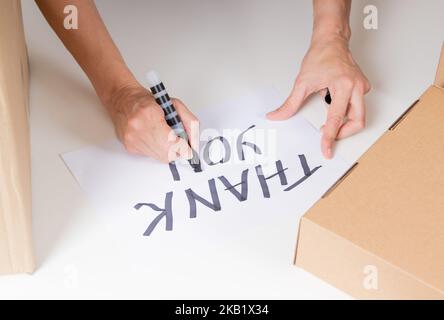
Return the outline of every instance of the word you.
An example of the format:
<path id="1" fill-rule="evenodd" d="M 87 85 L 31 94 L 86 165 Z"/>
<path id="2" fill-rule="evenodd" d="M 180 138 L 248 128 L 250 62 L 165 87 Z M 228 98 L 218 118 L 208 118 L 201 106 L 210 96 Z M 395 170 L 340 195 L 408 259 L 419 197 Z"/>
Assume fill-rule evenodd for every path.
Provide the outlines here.
<path id="1" fill-rule="evenodd" d="M 208 208 L 216 212 L 221 211 L 222 207 L 219 196 L 219 192 L 228 192 L 240 202 L 246 201 L 248 197 L 249 184 L 251 183 L 249 176 L 253 176 L 261 188 L 263 198 L 271 198 L 269 185 L 269 181 L 273 179 L 277 179 L 285 192 L 291 191 L 307 179 L 318 170 L 322 166 L 317 166 L 311 169 L 304 154 L 299 154 L 298 159 L 303 171 L 303 176 L 291 183 L 288 181 L 286 173 L 288 169 L 281 160 L 274 161 L 275 171 L 267 176 L 263 173 L 263 166 L 260 164 L 255 166 L 253 175 L 250 173 L 250 169 L 244 169 L 240 174 L 240 181 L 230 181 L 223 175 L 208 180 L 208 196 L 206 197 L 198 193 L 190 187 L 184 190 L 188 205 L 189 216 L 192 220 L 197 217 L 198 204 Z M 160 206 L 150 202 L 144 203 L 138 203 L 133 207 L 137 210 L 147 207 L 158 213 L 144 232 L 143 236 L 150 236 L 153 231 L 162 220 L 165 220 L 165 228 L 167 232 L 173 230 L 173 190 L 165 194 L 163 205 Z M 243 147 L 247 146 L 256 153 L 261 153 L 260 148 L 253 143 L 247 142 L 238 139 L 237 149 L 241 159 L 245 159 Z M 181 180 L 176 167 L 170 163 L 170 168 L 174 181 Z M 209 162 L 214 164 L 221 163 L 228 160 L 225 155 L 221 161 L 215 162 Z M 229 144 L 224 144 L 227 149 Z M 217 137 L 211 140 L 216 141 Z M 248 130 L 255 126 L 251 126 Z"/>
<path id="2" fill-rule="evenodd" d="M 227 138 L 222 135 L 220 135 L 210 139 L 206 143 L 203 149 L 202 156 L 203 157 L 199 157 L 199 163 L 204 162 L 209 166 L 213 166 L 226 163 L 234 160 L 232 156 L 232 150 L 230 142 Z M 239 133 L 234 143 L 236 147 L 237 159 L 239 162 L 246 161 L 244 150 L 245 147 L 248 147 L 252 149 L 256 155 L 262 155 L 263 151 L 255 144 L 251 142 L 244 141 L 244 135 L 249 131 L 255 127 L 255 125 L 252 125 L 245 130 Z M 180 181 L 181 179 L 175 162 L 170 162 L 169 167 L 172 177 L 174 181 Z M 210 154 L 210 150 L 215 146 L 219 146 L 221 150 L 223 150 L 217 159 L 213 159 Z M 191 165 L 191 167 L 196 174 L 202 171 L 202 168 L 200 166 L 196 167 Z"/>

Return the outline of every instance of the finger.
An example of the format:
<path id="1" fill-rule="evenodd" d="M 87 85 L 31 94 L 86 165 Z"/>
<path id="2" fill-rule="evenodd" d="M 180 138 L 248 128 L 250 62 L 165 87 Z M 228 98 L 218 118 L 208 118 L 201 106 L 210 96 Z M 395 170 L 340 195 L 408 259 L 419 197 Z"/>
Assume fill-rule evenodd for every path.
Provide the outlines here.
<path id="1" fill-rule="evenodd" d="M 282 106 L 271 112 L 266 115 L 268 119 L 273 120 L 285 120 L 293 116 L 300 108 L 305 100 L 312 92 L 304 84 L 296 83 L 290 95 L 283 104 Z"/>
<path id="2" fill-rule="evenodd" d="M 365 125 L 365 110 L 364 95 L 360 93 L 356 90 L 354 90 L 351 97 L 349 109 L 347 114 L 348 120 L 340 129 L 337 136 L 337 139 L 342 139 L 350 136 L 355 134 L 364 129 Z"/>
<path id="3" fill-rule="evenodd" d="M 154 153 L 152 149 L 147 145 L 145 143 L 142 139 L 136 137 L 132 143 L 128 145 L 125 144 L 126 149 L 129 153 L 149 157 L 153 157 Z"/>
<path id="4" fill-rule="evenodd" d="M 200 138 L 199 122 L 198 118 L 194 116 L 194 114 L 187 108 L 183 102 L 178 99 L 172 99 L 174 105 L 178 114 L 181 119 L 188 137 L 190 142 L 191 147 L 195 150 L 199 150 L 199 136 Z"/>
<path id="5" fill-rule="evenodd" d="M 332 103 L 328 110 L 327 115 L 327 119 L 323 131 L 321 142 L 321 149 L 324 156 L 328 159 L 332 158 L 333 153 L 332 151 L 334 142 L 337 136 L 339 130 L 343 123 L 349 101 L 350 100 L 351 90 L 340 89 L 330 93 L 333 95 L 332 99 Z"/>
<path id="6" fill-rule="evenodd" d="M 175 142 L 178 138 L 174 133 L 174 131 L 168 126 L 166 122 L 163 118 L 159 118 L 156 122 L 156 126 L 147 128 L 138 132 L 137 137 L 137 148 L 142 154 L 153 158 L 157 160 L 165 163 L 169 162 L 168 159 L 168 150 L 171 143 Z"/>
<path id="7" fill-rule="evenodd" d="M 179 158 L 188 160 L 193 158 L 193 152 L 189 144 L 185 139 L 179 138 L 176 142 L 172 143 L 169 148 L 169 153 L 168 158 L 169 156 L 170 161 L 172 161 Z"/>
<path id="8" fill-rule="evenodd" d="M 129 121 L 128 125 L 133 132 L 128 136 L 132 138 L 132 142 L 140 153 L 146 156 L 154 158 L 157 160 L 163 161 L 161 156 L 164 152 L 163 151 L 165 144 L 168 139 L 168 135 L 171 129 L 167 124 L 164 118 L 164 114 L 161 107 L 157 104 L 140 110 L 136 117 Z"/>
<path id="9" fill-rule="evenodd" d="M 319 95 L 320 94 L 322 98 L 325 98 L 326 94 L 327 96 L 328 89 L 326 88 L 322 89 L 319 91 Z"/>
<path id="10" fill-rule="evenodd" d="M 123 144 L 127 152 L 131 154 L 150 156 L 150 151 L 145 149 L 145 146 L 143 142 L 138 135 L 132 132 L 128 132 L 123 133 L 119 133 L 119 138 Z"/>
<path id="11" fill-rule="evenodd" d="M 129 154 L 136 155 L 140 155 L 147 156 L 144 152 L 140 151 L 140 149 L 135 145 L 124 145 L 126 150 Z"/>
<path id="12" fill-rule="evenodd" d="M 179 158 L 190 159 L 192 156 L 192 152 L 191 148 L 186 140 L 179 138 L 173 130 L 165 123 L 160 123 L 156 131 L 155 141 L 154 145 L 157 146 L 155 151 L 157 156 L 156 157 L 163 162 L 170 162 L 175 161 Z"/>

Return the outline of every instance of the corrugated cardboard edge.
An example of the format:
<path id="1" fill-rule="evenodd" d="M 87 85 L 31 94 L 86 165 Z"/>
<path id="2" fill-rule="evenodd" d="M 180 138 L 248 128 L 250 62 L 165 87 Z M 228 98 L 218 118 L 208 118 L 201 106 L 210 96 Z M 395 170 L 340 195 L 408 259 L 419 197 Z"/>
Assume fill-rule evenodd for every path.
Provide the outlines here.
<path id="1" fill-rule="evenodd" d="M 440 87 L 440 88 L 444 88 L 444 43 L 443 43 L 439 62 L 435 78 L 434 85 Z"/>
<path id="2" fill-rule="evenodd" d="M 337 181 L 323 194 L 321 198 L 325 198 L 326 197 L 335 190 L 335 188 L 351 174 L 351 172 L 360 164 L 357 162 L 355 162 Z"/>
<path id="3" fill-rule="evenodd" d="M 444 292 L 431 286 L 423 281 L 396 266 L 317 224 L 303 216 L 300 222 L 295 259 L 295 264 L 332 285 L 359 299 L 444 299 Z"/>

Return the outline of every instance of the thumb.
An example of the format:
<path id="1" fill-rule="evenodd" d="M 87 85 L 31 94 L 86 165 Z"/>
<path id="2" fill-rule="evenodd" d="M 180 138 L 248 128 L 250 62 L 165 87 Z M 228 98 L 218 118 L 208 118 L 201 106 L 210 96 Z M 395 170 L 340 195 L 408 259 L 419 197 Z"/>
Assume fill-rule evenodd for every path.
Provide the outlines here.
<path id="1" fill-rule="evenodd" d="M 307 90 L 306 86 L 300 84 L 296 84 L 292 91 L 290 95 L 282 105 L 274 111 L 270 112 L 266 115 L 269 120 L 285 120 L 293 116 L 300 108 L 305 100 L 311 93 Z"/>

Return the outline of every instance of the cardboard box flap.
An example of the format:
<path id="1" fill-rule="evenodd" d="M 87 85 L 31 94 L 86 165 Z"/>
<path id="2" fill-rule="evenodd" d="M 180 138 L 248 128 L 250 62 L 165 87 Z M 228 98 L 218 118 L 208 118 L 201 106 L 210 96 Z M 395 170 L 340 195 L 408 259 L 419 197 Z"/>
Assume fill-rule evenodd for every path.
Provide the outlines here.
<path id="1" fill-rule="evenodd" d="M 436 75 L 435 78 L 434 85 L 444 88 L 444 44 L 443 42 L 441 53 L 439 62 Z"/>
<path id="2" fill-rule="evenodd" d="M 339 183 L 310 209 L 304 217 L 384 260 L 422 282 L 444 293 L 444 101 L 444 90 L 432 85 L 414 106 L 361 157 L 358 162 Z"/>

